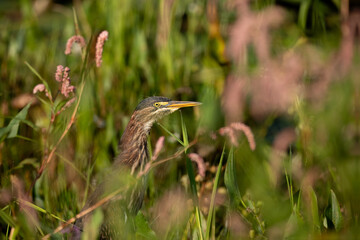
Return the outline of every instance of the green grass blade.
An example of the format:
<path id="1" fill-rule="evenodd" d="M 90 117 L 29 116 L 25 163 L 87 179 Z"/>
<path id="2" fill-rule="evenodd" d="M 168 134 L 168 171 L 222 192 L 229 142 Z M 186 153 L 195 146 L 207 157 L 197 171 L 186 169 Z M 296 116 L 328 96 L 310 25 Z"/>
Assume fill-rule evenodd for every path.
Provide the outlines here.
<path id="1" fill-rule="evenodd" d="M 210 235 L 211 225 L 214 213 L 215 199 L 216 193 L 218 186 L 222 165 L 223 160 L 225 151 L 225 145 L 224 145 L 222 153 L 220 159 L 216 174 L 214 184 L 212 191 L 211 200 L 210 204 L 208 217 L 207 220 L 207 224 L 205 240 L 210 238 Z"/>
<path id="2" fill-rule="evenodd" d="M 16 224 L 12 217 L 7 214 L 2 210 L 4 209 L 0 209 L 0 218 L 3 219 L 4 222 L 8 225 L 12 227 L 15 227 L 16 225 Z"/>
<path id="3" fill-rule="evenodd" d="M 186 167 L 188 175 L 190 182 L 190 187 L 192 195 L 192 198 L 194 202 L 196 215 L 196 221 L 200 236 L 200 239 L 204 239 L 202 231 L 201 219 L 197 191 L 195 179 L 195 175 L 191 160 L 187 157 L 186 158 Z"/>
<path id="4" fill-rule="evenodd" d="M 303 30 L 306 29 L 307 20 L 309 13 L 310 6 L 311 2 L 311 0 L 305 0 L 301 2 L 299 12 L 298 18 L 298 22 L 300 26 Z"/>
<path id="5" fill-rule="evenodd" d="M 63 156 L 57 153 L 55 154 L 62 160 L 72 167 L 79 175 L 82 179 L 83 178 L 86 182 L 87 178 L 75 165 L 75 164 Z"/>
<path id="6" fill-rule="evenodd" d="M 166 127 L 159 123 L 157 123 L 162 129 L 163 127 L 163 131 L 164 130 L 171 136 L 177 140 L 182 146 L 186 147 L 183 141 L 182 141 L 167 129 Z"/>
<path id="7" fill-rule="evenodd" d="M 184 122 L 183 117 L 180 111 L 181 121 L 182 131 L 183 139 L 184 147 L 187 147 L 189 143 L 188 138 L 188 136 L 186 126 Z M 186 154 L 186 151 L 185 152 Z"/>
<path id="8" fill-rule="evenodd" d="M 139 211 L 136 217 L 135 216 L 136 233 L 136 237 L 140 239 L 146 239 L 151 240 L 149 239 L 156 240 L 157 238 L 155 232 L 152 230 L 149 223 L 146 219 L 144 215 L 140 212 Z"/>
<path id="9" fill-rule="evenodd" d="M 314 232 L 320 232 L 320 221 L 318 208 L 318 204 L 317 197 L 312 187 L 310 187 L 309 191 L 310 197 L 311 211 L 313 223 Z"/>
<path id="10" fill-rule="evenodd" d="M 39 212 L 45 213 L 46 214 L 60 221 L 65 222 L 67 222 L 63 219 L 62 219 L 59 217 L 38 206 L 30 202 L 23 200 L 21 200 L 21 203 L 26 205 L 30 207 Z"/>
<path id="11" fill-rule="evenodd" d="M 39 73 L 26 61 L 24 62 L 27 67 L 41 80 L 45 87 L 49 95 L 49 98 L 52 99 L 52 97 L 50 89 L 45 79 L 43 79 Z"/>
<path id="12" fill-rule="evenodd" d="M 233 147 L 231 147 L 227 161 L 227 166 L 226 164 L 224 179 L 225 185 L 228 191 L 230 199 L 231 206 L 235 206 L 237 201 L 238 200 L 242 201 L 241 196 L 237 183 L 235 171 L 234 155 L 234 151 Z M 245 206 L 243 202 L 244 208 Z"/>

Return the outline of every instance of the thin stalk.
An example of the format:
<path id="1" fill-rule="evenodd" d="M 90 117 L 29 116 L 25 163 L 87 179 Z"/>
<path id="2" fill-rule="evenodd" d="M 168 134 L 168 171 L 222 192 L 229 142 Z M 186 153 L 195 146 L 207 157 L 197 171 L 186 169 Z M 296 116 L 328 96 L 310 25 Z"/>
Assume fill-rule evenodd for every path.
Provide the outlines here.
<path id="1" fill-rule="evenodd" d="M 214 213 L 215 209 L 214 211 L 215 199 L 217 190 L 220 177 L 221 169 L 225 151 L 225 144 L 223 148 L 223 149 L 219 163 L 216 174 L 214 184 L 212 191 L 211 200 L 210 204 L 208 217 L 207 222 L 207 226 L 205 239 L 209 239 L 210 237 L 211 225 Z"/>
<path id="2" fill-rule="evenodd" d="M 204 240 L 204 235 L 202 230 L 201 217 L 198 198 L 197 193 L 197 189 L 195 179 L 195 175 L 191 160 L 187 157 L 186 158 L 186 167 L 190 183 L 190 186 L 193 197 L 193 199 L 195 207 L 196 219 L 196 223 L 198 228 L 200 240 Z M 187 148 L 189 144 L 188 140 L 188 136 L 185 123 L 184 122 L 183 118 L 180 111 L 181 119 L 182 131 L 184 147 Z M 185 154 L 187 151 L 187 149 L 185 149 Z"/>

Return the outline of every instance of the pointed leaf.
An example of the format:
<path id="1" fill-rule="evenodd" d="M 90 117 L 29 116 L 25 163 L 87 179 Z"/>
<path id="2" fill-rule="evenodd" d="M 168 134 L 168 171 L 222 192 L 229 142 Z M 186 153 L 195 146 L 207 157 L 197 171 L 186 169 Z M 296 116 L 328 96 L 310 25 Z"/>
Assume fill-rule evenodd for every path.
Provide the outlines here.
<path id="1" fill-rule="evenodd" d="M 0 139 L 7 134 L 8 134 L 7 138 L 13 138 L 17 136 L 18 131 L 20 122 L 25 120 L 26 116 L 27 116 L 28 110 L 31 105 L 31 103 L 29 103 L 9 122 L 8 126 L 0 129 Z"/>
<path id="2" fill-rule="evenodd" d="M 343 218 L 341 212 L 340 206 L 336 196 L 332 189 L 331 191 L 331 219 L 335 227 L 335 230 L 338 231 L 341 229 L 343 221 Z"/>
<path id="3" fill-rule="evenodd" d="M 49 98 L 52 99 L 51 92 L 47 82 L 46 83 L 46 79 L 45 81 L 38 72 L 26 61 L 25 60 L 25 65 L 41 80 L 45 87 L 49 95 Z"/>
<path id="4" fill-rule="evenodd" d="M 300 5 L 299 13 L 298 18 L 298 22 L 300 26 L 302 29 L 306 29 L 307 19 L 309 13 L 310 3 L 311 5 L 311 0 L 303 0 Z"/>
<path id="5" fill-rule="evenodd" d="M 315 232 L 319 232 L 320 230 L 320 221 L 318 211 L 318 206 L 317 197 L 312 187 L 311 186 L 309 190 L 310 198 L 311 210 L 313 223 L 313 227 Z"/>
<path id="6" fill-rule="evenodd" d="M 148 222 L 145 218 L 143 214 L 140 211 L 135 218 L 136 230 L 136 234 L 137 238 L 144 239 L 157 239 L 155 233 L 150 227 Z"/>
<path id="7" fill-rule="evenodd" d="M 233 147 L 231 147 L 227 161 L 227 163 L 225 171 L 224 181 L 229 193 L 231 203 L 234 204 L 236 199 L 241 197 L 241 195 L 238 187 L 237 182 L 235 175 L 235 169 L 234 156 L 234 152 Z"/>
<path id="8" fill-rule="evenodd" d="M 189 143 L 188 140 L 188 136 L 186 126 L 183 119 L 181 112 L 180 111 L 181 121 L 182 128 L 183 142 L 185 147 L 187 147 Z"/>
<path id="9" fill-rule="evenodd" d="M 12 218 L 12 217 L 7 214 L 1 209 L 0 210 L 0 217 L 4 222 L 12 227 L 15 227 L 16 225 L 15 221 Z"/>
<path id="10" fill-rule="evenodd" d="M 185 145 L 183 141 L 182 141 L 172 133 L 164 126 L 158 122 L 157 124 L 162 128 L 170 135 L 178 141 L 181 145 L 185 147 Z"/>

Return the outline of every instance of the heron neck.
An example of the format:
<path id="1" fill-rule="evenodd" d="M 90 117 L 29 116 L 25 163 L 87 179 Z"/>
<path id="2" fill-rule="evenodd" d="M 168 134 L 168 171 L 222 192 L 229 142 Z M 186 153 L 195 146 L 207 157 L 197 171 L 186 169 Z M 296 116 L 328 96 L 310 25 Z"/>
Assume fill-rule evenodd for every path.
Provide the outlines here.
<path id="1" fill-rule="evenodd" d="M 148 159 L 147 140 L 152 125 L 139 123 L 137 119 L 135 114 L 133 114 L 121 138 L 119 147 L 120 153 L 114 162 L 126 165 L 131 168 L 132 172 L 133 172 L 147 162 Z"/>

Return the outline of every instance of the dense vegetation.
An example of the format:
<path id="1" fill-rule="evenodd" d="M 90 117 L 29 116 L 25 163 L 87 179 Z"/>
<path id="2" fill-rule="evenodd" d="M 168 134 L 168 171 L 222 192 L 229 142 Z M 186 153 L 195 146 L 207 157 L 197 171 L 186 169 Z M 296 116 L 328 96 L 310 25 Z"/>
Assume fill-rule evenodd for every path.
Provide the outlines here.
<path id="1" fill-rule="evenodd" d="M 174 0 L 88 0 L 80 1 L 0 1 L 0 177 L 0 239 L 37 239 L 50 236 L 56 239 L 68 239 L 68 229 L 63 223 L 71 224 L 84 205 L 89 194 L 105 175 L 118 151 L 118 141 L 137 103 L 147 96 L 164 96 L 177 100 L 190 100 L 202 102 L 201 107 L 177 112 L 163 119 L 153 127 L 148 142 L 153 159 L 144 175 L 148 175 L 148 186 L 143 207 L 136 217 L 130 238 L 149 239 L 332 239 L 336 238 L 353 239 L 359 234 L 360 170 L 360 94 L 358 41 L 360 25 L 360 16 L 353 1 L 328 0 L 269 0 L 239 1 L 211 0 L 206 1 Z M 96 232 L 105 217 L 100 207 L 94 205 L 91 224 L 85 231 L 85 239 L 96 239 Z M 101 53 L 97 45 L 99 34 L 104 31 L 109 32 Z M 78 35 L 69 53 L 65 54 L 67 40 Z M 131 187 L 132 177 L 118 180 L 120 185 Z M 122 194 L 116 190 L 109 195 Z"/>

